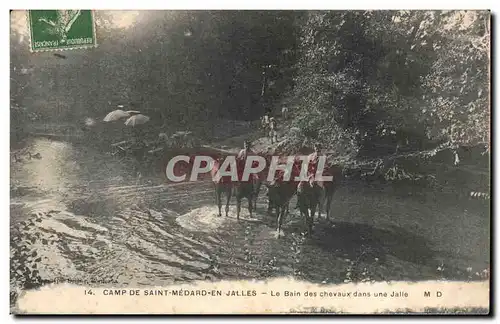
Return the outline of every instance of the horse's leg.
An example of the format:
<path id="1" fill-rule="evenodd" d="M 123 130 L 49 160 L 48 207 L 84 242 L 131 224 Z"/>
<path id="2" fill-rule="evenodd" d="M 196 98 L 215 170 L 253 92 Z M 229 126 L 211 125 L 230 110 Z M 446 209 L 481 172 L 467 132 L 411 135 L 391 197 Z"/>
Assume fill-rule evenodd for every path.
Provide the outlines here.
<path id="1" fill-rule="evenodd" d="M 217 186 L 214 182 L 214 195 L 215 203 L 217 206 Z"/>
<path id="2" fill-rule="evenodd" d="M 249 194 L 247 198 L 248 200 L 248 212 L 249 210 L 250 218 L 254 217 L 253 216 L 252 213 L 253 201 L 254 203 L 253 198 L 253 188 L 250 189 L 252 189 Z"/>
<path id="3" fill-rule="evenodd" d="M 324 201 L 324 188 L 318 187 L 318 188 L 317 192 L 313 192 L 314 195 L 317 195 L 317 197 L 313 197 L 314 200 L 318 209 L 318 219 L 322 218 L 321 217 L 321 212 L 323 207 Z M 317 199 L 317 203 L 316 201 Z"/>
<path id="4" fill-rule="evenodd" d="M 302 206 L 300 210 L 300 214 L 302 218 L 303 216 L 304 223 L 307 229 L 308 223 L 308 209 Z"/>
<path id="5" fill-rule="evenodd" d="M 215 187 L 215 195 L 216 203 L 218 207 L 218 216 L 221 217 L 222 215 L 221 211 L 222 205 L 221 197 L 222 193 L 222 189 L 220 184 L 216 184 Z"/>
<path id="6" fill-rule="evenodd" d="M 271 202 L 269 200 L 268 205 L 267 211 L 268 215 L 271 215 L 272 213 L 273 206 Z"/>
<path id="7" fill-rule="evenodd" d="M 299 207 L 300 216 L 303 218 L 306 229 L 308 227 L 309 207 L 310 201 L 310 197 L 308 197 L 308 192 L 304 191 L 297 195 L 297 204 Z"/>
<path id="8" fill-rule="evenodd" d="M 261 181 L 258 181 L 256 185 L 256 188 L 254 194 L 253 192 L 254 198 L 254 208 L 252 209 L 256 210 L 257 208 L 257 202 L 260 190 L 262 183 Z"/>
<path id="9" fill-rule="evenodd" d="M 267 214 L 270 215 L 272 214 L 273 205 L 270 198 L 268 196 L 268 201 Z"/>
<path id="10" fill-rule="evenodd" d="M 317 204 L 316 203 L 312 203 L 314 204 L 311 204 L 311 208 L 310 213 L 311 211 L 310 217 L 308 219 L 308 234 L 311 235 L 312 235 L 312 231 L 314 220 L 315 213 Z"/>
<path id="11" fill-rule="evenodd" d="M 239 220 L 240 213 L 241 207 L 241 199 L 242 201 L 241 192 L 241 188 L 238 188 L 236 191 L 235 195 L 236 199 L 237 215 L 237 220 Z"/>
<path id="12" fill-rule="evenodd" d="M 283 216 L 282 222 L 285 220 L 288 214 L 288 209 L 289 201 L 287 201 L 285 205 L 281 207 L 282 212 Z"/>
<path id="13" fill-rule="evenodd" d="M 282 218 L 281 208 L 280 206 L 276 206 L 277 223 L 277 234 L 278 238 L 280 238 L 282 222 Z"/>
<path id="14" fill-rule="evenodd" d="M 231 185 L 228 184 L 226 188 L 226 192 L 227 198 L 226 205 L 225 209 L 226 217 L 228 217 L 229 207 L 230 202 L 232 194 L 232 190 Z"/>
<path id="15" fill-rule="evenodd" d="M 329 219 L 330 215 L 330 208 L 333 198 L 333 192 L 327 192 L 326 203 L 326 218 Z"/>

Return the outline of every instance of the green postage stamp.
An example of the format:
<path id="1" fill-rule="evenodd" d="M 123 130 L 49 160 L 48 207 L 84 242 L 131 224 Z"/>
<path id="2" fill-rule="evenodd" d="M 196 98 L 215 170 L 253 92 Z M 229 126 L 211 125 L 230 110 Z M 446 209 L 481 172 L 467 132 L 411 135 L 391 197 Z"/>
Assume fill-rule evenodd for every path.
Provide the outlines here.
<path id="1" fill-rule="evenodd" d="M 96 47 L 96 39 L 94 17 L 92 10 L 28 10 L 28 19 L 30 31 L 30 50 L 34 52 L 44 51 Z"/>

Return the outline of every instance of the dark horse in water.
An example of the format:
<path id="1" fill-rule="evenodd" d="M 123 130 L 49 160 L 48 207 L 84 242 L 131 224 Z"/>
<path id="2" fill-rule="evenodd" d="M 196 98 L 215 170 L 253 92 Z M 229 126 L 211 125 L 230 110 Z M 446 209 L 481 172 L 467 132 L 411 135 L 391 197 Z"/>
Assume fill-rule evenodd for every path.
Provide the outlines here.
<path id="1" fill-rule="evenodd" d="M 317 208 L 320 209 L 320 201 L 322 188 L 315 183 L 311 181 L 301 181 L 297 187 L 297 202 L 301 216 L 304 217 L 307 228 L 307 234 L 312 236 L 312 231 L 315 213 Z"/>
<path id="2" fill-rule="evenodd" d="M 245 181 L 240 181 L 233 183 L 234 194 L 236 199 L 237 213 L 237 219 L 239 220 L 240 213 L 241 209 L 241 203 L 244 197 L 248 200 L 248 210 L 251 218 L 252 217 L 253 211 L 254 184 L 254 180 L 250 178 L 249 180 Z"/>
<path id="3" fill-rule="evenodd" d="M 329 218 L 330 208 L 334 193 L 338 187 L 342 170 L 336 166 L 330 166 L 323 172 L 323 176 L 330 176 L 332 177 L 331 181 L 318 181 L 311 175 L 308 181 L 301 181 L 297 187 L 297 204 L 299 208 L 301 216 L 305 218 L 307 229 L 308 227 L 308 235 L 312 235 L 313 226 L 316 209 L 318 212 L 318 217 L 321 217 L 321 209 L 326 203 L 326 218 Z"/>
<path id="4" fill-rule="evenodd" d="M 288 211 L 288 206 L 291 199 L 294 195 L 296 193 L 297 185 L 295 182 L 287 181 L 280 181 L 274 180 L 270 182 L 265 184 L 268 190 L 267 192 L 269 203 L 269 211 L 276 209 L 277 231 L 277 235 L 279 239 L 281 233 L 281 229 L 283 221 Z"/>
<path id="5" fill-rule="evenodd" d="M 332 181 L 317 181 L 310 175 L 308 180 L 297 181 L 293 180 L 284 181 L 282 177 L 283 173 L 279 174 L 276 179 L 265 185 L 268 189 L 269 209 L 275 208 L 276 210 L 278 238 L 279 237 L 284 217 L 286 216 L 289 203 L 294 194 L 297 194 L 297 206 L 306 224 L 308 235 L 311 235 L 316 211 L 321 215 L 321 205 L 326 203 L 326 212 L 328 217 L 333 196 L 338 186 L 341 169 L 334 166 L 327 168 L 323 174 L 325 176 L 332 176 Z M 296 161 L 293 166 L 291 179 L 300 174 L 300 164 Z"/>
<path id="6" fill-rule="evenodd" d="M 240 212 L 241 208 L 241 203 L 244 197 L 248 202 L 248 210 L 251 218 L 253 212 L 256 208 L 257 197 L 261 184 L 261 179 L 260 175 L 256 174 L 249 174 L 248 179 L 243 179 L 243 175 L 246 161 L 242 160 L 237 160 L 236 164 L 237 168 L 238 181 L 233 184 L 233 188 L 235 195 L 236 199 L 237 211 L 237 219 L 239 219 Z M 252 167 L 256 167 L 256 163 L 253 163 Z"/>
<path id="7" fill-rule="evenodd" d="M 300 167 L 296 162 L 293 166 L 291 175 L 289 180 L 285 180 L 284 176 L 285 176 L 284 172 L 280 170 L 276 173 L 274 179 L 268 183 L 266 181 L 267 192 L 269 205 L 268 206 L 268 212 L 271 213 L 273 208 L 276 210 L 277 228 L 277 236 L 280 238 L 283 221 L 287 214 L 290 201 L 297 191 L 298 182 L 293 179 L 300 174 Z"/>
<path id="8" fill-rule="evenodd" d="M 318 217 L 321 217 L 321 212 L 324 207 L 326 210 L 326 218 L 328 219 L 330 215 L 330 208 L 332 203 L 333 197 L 340 184 L 342 175 L 342 169 L 339 167 L 334 165 L 326 167 L 323 173 L 324 176 L 331 176 L 333 181 L 316 181 L 313 183 L 315 187 L 319 187 L 320 198 L 318 202 Z"/>
<path id="9" fill-rule="evenodd" d="M 222 216 L 221 207 L 222 209 L 222 194 L 225 193 L 227 199 L 225 209 L 226 218 L 228 215 L 230 202 L 232 194 L 232 180 L 230 176 L 226 176 L 215 178 L 216 174 L 224 160 L 224 158 L 218 158 L 214 160 L 213 165 L 211 169 L 211 175 L 214 183 L 216 203 L 218 207 L 218 216 Z"/>
<path id="10" fill-rule="evenodd" d="M 255 203 L 254 197 L 256 192 L 256 188 L 259 184 L 258 177 L 251 174 L 248 179 L 242 179 L 243 170 L 245 161 L 237 161 L 236 168 L 237 166 L 237 174 L 238 180 L 235 181 L 228 175 L 216 178 L 215 176 L 225 159 L 224 157 L 213 160 L 215 161 L 211 169 L 211 173 L 215 188 L 215 197 L 219 212 L 219 216 L 221 216 L 222 202 L 222 195 L 225 194 L 227 199 L 225 208 L 226 216 L 228 216 L 229 207 L 230 201 L 233 195 L 235 196 L 237 209 L 237 219 L 239 219 L 241 208 L 241 203 L 244 197 L 248 200 L 248 210 L 251 218 L 253 214 L 253 207 Z"/>

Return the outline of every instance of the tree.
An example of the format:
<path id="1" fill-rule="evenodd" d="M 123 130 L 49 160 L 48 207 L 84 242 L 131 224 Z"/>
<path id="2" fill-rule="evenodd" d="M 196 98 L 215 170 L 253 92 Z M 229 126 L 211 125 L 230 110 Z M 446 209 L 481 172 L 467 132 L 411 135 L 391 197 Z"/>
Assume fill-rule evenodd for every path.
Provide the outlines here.
<path id="1" fill-rule="evenodd" d="M 285 99 L 296 104 L 293 126 L 294 132 L 290 132 L 286 143 L 291 151 L 319 140 L 337 156 L 342 155 L 353 165 L 369 156 L 372 163 L 382 170 L 400 168 L 402 174 L 409 175 L 400 164 L 405 163 L 416 172 L 415 165 L 434 156 L 440 151 L 449 150 L 455 157 L 446 161 L 459 164 L 459 147 L 488 146 L 489 139 L 489 12 L 474 11 L 310 11 L 301 23 L 301 33 L 295 86 Z M 473 159 L 472 163 L 478 163 L 479 159 Z"/>

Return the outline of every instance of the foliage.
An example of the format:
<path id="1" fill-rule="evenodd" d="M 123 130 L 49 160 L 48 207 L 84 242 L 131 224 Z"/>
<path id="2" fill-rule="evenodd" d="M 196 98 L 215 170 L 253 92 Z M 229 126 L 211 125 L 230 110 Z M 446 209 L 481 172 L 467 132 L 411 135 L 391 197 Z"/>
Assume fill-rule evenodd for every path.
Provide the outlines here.
<path id="1" fill-rule="evenodd" d="M 295 102 L 293 126 L 299 130 L 289 136 L 288 142 L 299 144 L 312 141 L 320 141 L 330 150 L 336 152 L 358 152 L 360 157 L 367 155 L 377 158 L 382 156 L 420 153 L 421 157 L 427 157 L 435 148 L 456 150 L 461 146 L 482 146 L 489 150 L 489 12 L 473 11 L 312 11 L 300 22 L 301 30 L 295 87 L 287 96 L 286 100 Z M 393 163 L 389 163 L 387 167 L 397 170 Z M 455 152 L 454 164 L 460 160 Z"/>

